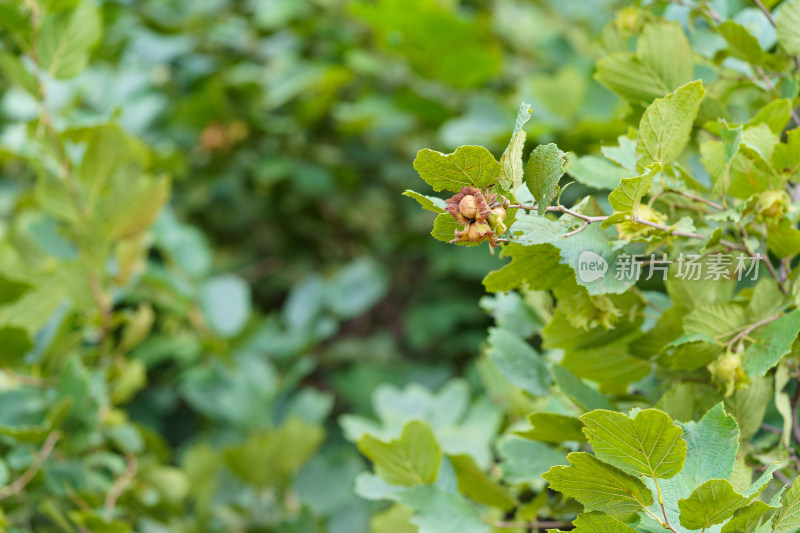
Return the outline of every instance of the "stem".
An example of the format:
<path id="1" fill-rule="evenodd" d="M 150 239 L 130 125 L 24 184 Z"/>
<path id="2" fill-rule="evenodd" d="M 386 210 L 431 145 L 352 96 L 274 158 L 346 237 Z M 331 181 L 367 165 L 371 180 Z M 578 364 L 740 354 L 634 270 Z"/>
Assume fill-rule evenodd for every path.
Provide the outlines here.
<path id="1" fill-rule="evenodd" d="M 87 215 L 86 209 L 77 184 L 74 178 L 69 157 L 53 124 L 47 105 L 47 86 L 43 79 L 38 56 L 38 42 L 41 25 L 41 11 L 37 0 L 25 0 L 31 12 L 32 26 L 30 56 L 33 63 L 40 101 L 40 126 L 43 126 L 57 151 L 61 166 L 61 178 L 66 183 L 76 210 L 85 221 Z M 104 297 L 99 276 L 92 271 L 89 275 L 89 282 L 94 302 L 100 314 L 102 325 L 101 343 L 110 332 L 113 327 L 111 319 L 111 306 Z M 41 131 L 36 133 L 41 136 Z"/>
<path id="2" fill-rule="evenodd" d="M 767 75 L 763 68 L 759 65 L 760 66 L 756 66 L 756 70 L 759 74 L 767 87 L 770 91 L 776 89 L 774 84 Z M 792 119 L 796 126 L 800 126 L 800 119 L 793 108 L 790 108 L 790 114 Z M 797 60 L 797 58 L 794 59 Z"/>
<path id="3" fill-rule="evenodd" d="M 53 431 L 47 437 L 32 465 L 26 471 L 10 484 L 0 490 L 0 500 L 7 498 L 22 491 L 26 486 L 40 470 L 46 460 L 52 452 L 61 435 L 58 431 Z"/>
<path id="4" fill-rule="evenodd" d="M 570 522 L 553 520 L 533 521 L 526 522 L 504 521 L 497 521 L 485 518 L 484 521 L 493 527 L 500 528 L 514 528 L 537 529 L 542 529 L 566 527 L 572 525 Z"/>
<path id="5" fill-rule="evenodd" d="M 669 530 L 675 533 L 679 533 L 670 525 L 667 515 L 665 505 L 664 505 L 662 493 L 656 477 L 653 477 L 654 483 L 656 487 L 657 491 L 658 501 L 661 507 L 664 520 L 664 527 Z"/>
<path id="6" fill-rule="evenodd" d="M 672 189 L 665 189 L 664 192 L 666 193 L 677 194 L 682 196 L 688 199 L 705 204 L 717 210 L 721 211 L 723 210 L 723 206 L 717 203 L 702 197 L 691 194 L 683 191 Z"/>
<path id="7" fill-rule="evenodd" d="M 607 220 L 610 216 L 590 216 L 579 213 L 559 204 L 545 208 L 547 212 L 560 212 L 582 220 L 584 224 L 579 228 L 562 235 L 566 238 L 581 232 L 590 224 Z M 764 262 L 770 274 L 776 281 L 780 290 L 784 294 L 788 294 L 787 290 L 778 274 L 769 260 L 768 256 L 753 253 L 744 246 L 721 238 L 719 243 L 728 250 L 746 251 L 752 257 Z M 679 231 L 665 225 L 631 215 L 627 220 L 657 229 L 664 232 L 669 236 L 683 237 L 697 239 L 705 239 L 706 237 L 698 233 Z M 519 204 L 515 204 L 508 207 L 531 211 L 538 211 L 538 206 Z M 506 243 L 511 242 L 507 239 L 497 239 L 498 242 Z"/>
<path id="8" fill-rule="evenodd" d="M 798 381 L 796 385 L 796 389 L 793 397 L 791 402 L 792 424 L 792 436 L 796 443 L 800 445 L 800 425 L 798 425 L 798 419 L 797 417 L 798 409 L 800 406 L 800 381 Z"/>
<path id="9" fill-rule="evenodd" d="M 723 21 L 722 17 L 709 4 L 708 9 L 704 9 L 699 6 L 694 6 L 686 3 L 681 0 L 664 0 L 664 1 L 672 3 L 683 6 L 696 11 L 711 18 L 718 23 Z"/>
<path id="10" fill-rule="evenodd" d="M 770 11 L 764 5 L 760 0 L 754 0 L 755 5 L 765 14 L 768 20 L 773 27 L 776 27 L 776 22 Z M 797 56 L 793 56 L 794 63 L 796 69 L 800 70 L 800 60 Z"/>
<path id="11" fill-rule="evenodd" d="M 770 323 L 782 317 L 783 315 L 781 312 L 753 323 L 746 327 L 739 333 L 732 338 L 727 344 L 729 348 L 733 346 L 736 342 L 742 340 L 754 330 L 762 326 Z"/>
<path id="12" fill-rule="evenodd" d="M 105 519 L 110 522 L 113 518 L 113 512 L 118 499 L 135 476 L 138 470 L 138 464 L 135 456 L 129 453 L 126 456 L 127 467 L 125 472 L 118 478 L 114 482 L 105 499 L 104 504 Z"/>

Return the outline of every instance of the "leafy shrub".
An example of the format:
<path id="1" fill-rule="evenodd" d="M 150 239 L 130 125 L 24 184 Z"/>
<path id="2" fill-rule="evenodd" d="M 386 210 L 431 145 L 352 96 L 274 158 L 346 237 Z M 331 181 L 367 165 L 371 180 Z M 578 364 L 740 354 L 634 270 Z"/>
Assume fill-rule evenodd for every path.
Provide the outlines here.
<path id="1" fill-rule="evenodd" d="M 799 252 L 797 222 L 800 121 L 795 110 L 798 1 L 783 2 L 775 19 L 765 6 L 722 14 L 711 2 L 658 13 L 625 7 L 603 33 L 607 53 L 597 62 L 595 78 L 628 102 L 630 130 L 596 154 L 566 154 L 554 143 L 537 145 L 524 162 L 525 127 L 532 115 L 531 107 L 523 103 L 508 145 L 499 160 L 481 146 L 461 146 L 449 155 L 427 149 L 418 153 L 414 167 L 433 191 L 448 191 L 450 198 L 406 192 L 435 215 L 432 237 L 455 245 L 486 247 L 511 261 L 484 277 L 485 290 L 496 294 L 492 309 L 498 326 L 490 330 L 480 367 L 485 385 L 506 406 L 510 420 L 499 443 L 500 469 L 494 471 L 482 455 L 453 446 L 434 414 L 405 412 L 390 432 L 383 426 L 348 432 L 375 470 L 358 478 L 357 491 L 364 497 L 395 502 L 381 520 L 412 523 L 422 531 L 489 531 L 495 528 L 594 531 L 797 531 L 798 487 L 788 481 L 797 477 L 797 344 L 800 322 L 794 261 Z M 611 191 L 562 203 L 564 173 L 588 188 Z"/>
<path id="2" fill-rule="evenodd" d="M 798 3 L 793 0 L 763 6 L 741 2 L 663 2 L 619 7 L 610 1 L 330 1 L 216 2 L 13 0 L 0 5 L 1 140 L 0 145 L 0 406 L 0 527 L 10 531 L 110 531 L 439 532 L 576 528 L 580 531 L 795 531 L 797 465 L 796 286 L 798 145 L 795 110 Z M 415 183 L 410 161 L 434 191 L 404 192 L 428 210 L 397 196 Z M 690 281 L 681 275 L 691 267 L 712 278 Z M 511 130 L 510 110 L 525 101 Z"/>

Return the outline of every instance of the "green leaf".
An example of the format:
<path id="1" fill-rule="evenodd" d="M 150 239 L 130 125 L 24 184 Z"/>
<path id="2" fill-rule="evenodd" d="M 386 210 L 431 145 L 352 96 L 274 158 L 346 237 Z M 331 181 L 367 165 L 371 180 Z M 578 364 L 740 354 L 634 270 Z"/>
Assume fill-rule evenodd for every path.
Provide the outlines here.
<path id="1" fill-rule="evenodd" d="M 325 293 L 325 304 L 338 318 L 347 319 L 355 317 L 367 311 L 386 295 L 389 289 L 389 276 L 382 264 L 375 260 L 368 257 L 361 257 L 350 262 L 334 274 L 328 282 Z"/>
<path id="2" fill-rule="evenodd" d="M 761 501 L 754 501 L 749 505 L 737 510 L 732 518 L 721 528 L 721 533 L 757 533 L 766 522 L 771 515 L 775 508 Z"/>
<path id="3" fill-rule="evenodd" d="M 522 103 L 519 110 L 510 142 L 499 161 L 502 168 L 502 173 L 498 181 L 498 183 L 502 189 L 512 191 L 515 197 L 519 187 L 523 182 L 524 177 L 523 162 L 523 150 L 526 137 L 526 133 L 523 128 L 532 115 L 532 109 L 530 105 Z"/>
<path id="4" fill-rule="evenodd" d="M 750 376 L 751 383 L 747 388 L 737 389 L 733 395 L 725 399 L 725 409 L 734 416 L 740 429 L 740 442 L 749 439 L 757 432 L 764 418 L 767 407 L 773 394 L 772 379 L 758 376 Z"/>
<path id="5" fill-rule="evenodd" d="M 720 479 L 711 479 L 695 489 L 689 498 L 679 500 L 680 518 L 681 525 L 690 529 L 705 529 L 713 525 L 720 524 L 732 516 L 735 511 L 745 506 L 748 502 L 747 498 L 737 493 L 729 481 Z"/>
<path id="6" fill-rule="evenodd" d="M 71 10 L 47 15 L 43 23 L 39 39 L 38 59 L 41 67 L 51 75 L 60 79 L 70 78 L 81 72 L 88 65 L 90 52 L 99 41 L 102 33 L 102 25 L 99 10 L 91 0 L 83 0 L 78 6 Z"/>
<path id="7" fill-rule="evenodd" d="M 549 373 L 540 355 L 524 340 L 510 331 L 500 328 L 491 328 L 489 335 L 489 344 L 488 355 L 492 361 L 509 382 L 534 396 L 546 396 L 549 391 Z"/>
<path id="8" fill-rule="evenodd" d="M 641 480 L 601 461 L 597 458 L 585 452 L 570 453 L 567 457 L 571 466 L 555 466 L 541 476 L 549 482 L 552 489 L 571 497 L 583 504 L 586 511 L 601 511 L 616 515 L 625 515 L 636 512 L 653 503 L 653 496 Z"/>
<path id="9" fill-rule="evenodd" d="M 29 335 L 24 329 L 16 327 L 0 327 L 0 364 L 9 367 L 22 362 L 24 356 L 33 348 L 33 344 Z"/>
<path id="10" fill-rule="evenodd" d="M 431 211 L 435 213 L 445 213 L 446 202 L 440 199 L 440 198 L 423 195 L 412 190 L 407 190 L 403 192 L 403 196 L 407 196 L 416 200 L 424 210 Z"/>
<path id="11" fill-rule="evenodd" d="M 638 40 L 636 54 L 618 52 L 607 55 L 597 63 L 596 79 L 611 90 L 632 103 L 647 105 L 654 99 L 665 95 L 691 80 L 693 69 L 693 63 L 691 47 L 680 25 L 674 22 L 661 22 L 648 25 L 643 31 Z M 669 48 L 662 45 L 666 42 L 670 42 Z"/>
<path id="12" fill-rule="evenodd" d="M 31 95 L 38 98 L 38 83 L 34 75 L 28 71 L 19 58 L 4 51 L 0 51 L 0 72 L 10 82 L 17 85 L 26 91 Z"/>
<path id="13" fill-rule="evenodd" d="M 468 146 L 460 146 L 452 154 L 444 154 L 428 149 L 423 149 L 418 153 L 413 165 L 421 177 L 425 181 L 436 191 L 447 190 L 453 192 L 459 192 L 462 186 L 472 186 L 480 188 L 484 188 L 494 183 L 502 172 L 502 168 L 487 149 L 480 146 Z"/>
<path id="14" fill-rule="evenodd" d="M 637 40 L 636 56 L 644 66 L 651 68 L 670 92 L 690 81 L 693 73 L 693 63 L 691 46 L 680 24 L 676 22 L 659 21 L 646 26 Z M 666 42 L 670 43 L 669 47 L 663 46 Z"/>
<path id="15" fill-rule="evenodd" d="M 794 310 L 767 325 L 759 335 L 756 341 L 747 348 L 743 357 L 743 365 L 749 376 L 757 375 L 761 376 L 780 362 L 783 357 L 791 353 L 792 344 L 800 332 L 800 310 Z"/>
<path id="16" fill-rule="evenodd" d="M 622 522 L 604 513 L 597 512 L 579 514 L 573 523 L 576 528 L 574 531 L 578 533 L 636 533 L 636 531 Z"/>
<path id="17" fill-rule="evenodd" d="M 727 51 L 733 56 L 748 62 L 756 64 L 760 63 L 764 53 L 758 41 L 746 28 L 731 20 L 726 20 L 717 27 L 718 31 L 728 43 Z"/>
<path id="18" fill-rule="evenodd" d="M 401 436 L 397 439 L 389 442 L 383 442 L 369 435 L 364 435 L 359 439 L 357 444 L 360 451 L 373 462 L 376 473 L 383 479 L 391 484 L 410 486 L 428 484 L 432 483 L 436 479 L 442 457 L 442 453 L 434 436 L 427 424 L 417 421 L 411 421 L 404 426 Z"/>
<path id="19" fill-rule="evenodd" d="M 565 441 L 573 441 L 582 442 L 586 440 L 582 430 L 584 425 L 579 418 L 555 413 L 542 412 L 538 413 L 533 413 L 528 416 L 528 420 L 533 427 L 532 429 L 515 433 L 521 436 L 533 440 L 544 442 L 557 443 L 561 443 Z"/>
<path id="20" fill-rule="evenodd" d="M 771 101 L 759 110 L 757 114 L 748 122 L 748 126 L 757 125 L 762 123 L 767 125 L 774 134 L 781 134 L 791 117 L 791 101 L 787 98 L 782 98 Z"/>
<path id="21" fill-rule="evenodd" d="M 782 218 L 777 225 L 771 226 L 767 235 L 767 245 L 770 251 L 779 258 L 792 258 L 800 253 L 800 232 L 788 218 Z"/>
<path id="22" fill-rule="evenodd" d="M 590 155 L 588 156 L 578 157 L 571 153 L 567 155 L 567 163 L 566 170 L 567 174 L 578 182 L 590 187 L 597 189 L 606 189 L 610 190 L 615 188 L 619 185 L 620 180 L 631 175 L 630 171 L 615 164 L 602 157 Z"/>
<path id="23" fill-rule="evenodd" d="M 500 468 L 504 481 L 513 484 L 532 484 L 537 482 L 546 471 L 556 465 L 563 464 L 566 459 L 566 453 L 560 449 L 538 442 L 512 436 L 502 439 L 498 446 L 498 453 L 501 459 Z"/>
<path id="24" fill-rule="evenodd" d="M 240 445 L 229 446 L 224 453 L 225 462 L 236 475 L 255 486 L 286 484 L 312 456 L 324 439 L 324 429 L 296 418 L 291 418 L 276 429 L 254 433 Z"/>
<path id="25" fill-rule="evenodd" d="M 784 494 L 780 501 L 781 505 L 774 518 L 772 525 L 772 529 L 773 533 L 791 533 L 796 531 L 800 526 L 800 483 L 794 483 L 790 489 Z"/>
<path id="26" fill-rule="evenodd" d="M 782 4 L 776 20 L 776 28 L 778 41 L 789 55 L 800 55 L 800 0 L 790 0 Z"/>
<path id="27" fill-rule="evenodd" d="M 410 507 L 400 504 L 394 504 L 386 510 L 374 514 L 370 519 L 370 533 L 418 533 L 418 528 L 410 522 L 414 511 Z"/>
<path id="28" fill-rule="evenodd" d="M 665 85 L 656 72 L 642 63 L 634 54 L 619 52 L 615 52 L 607 55 L 597 62 L 595 79 L 610 90 L 631 103 L 646 105 L 655 99 L 670 92 L 669 88 Z"/>
<path id="29" fill-rule="evenodd" d="M 628 137 L 623 135 L 618 137 L 618 146 L 603 146 L 601 150 L 604 156 L 608 159 L 617 163 L 623 168 L 632 173 L 636 173 L 636 168 L 639 157 L 636 153 L 637 140 Z"/>
<path id="30" fill-rule="evenodd" d="M 641 157 L 638 163 L 639 167 L 645 167 L 657 161 L 665 166 L 674 162 L 681 153 L 689 140 L 693 125 L 705 93 L 702 82 L 698 80 L 684 85 L 665 97 L 657 99 L 646 109 L 639 123 L 639 142 L 637 149 Z"/>
<path id="31" fill-rule="evenodd" d="M 584 432 L 595 454 L 599 459 L 630 473 L 663 479 L 667 479 L 676 475 L 682 470 L 686 456 L 687 444 L 682 438 L 683 431 L 667 414 L 656 409 L 646 409 L 638 412 L 633 419 L 621 413 L 605 410 L 598 410 L 582 415 L 581 419 L 586 426 Z"/>
<path id="32" fill-rule="evenodd" d="M 238 334 L 245 326 L 250 316 L 251 310 L 251 298 L 249 285 L 237 275 L 227 274 L 208 279 L 202 285 L 200 291 L 200 305 L 212 329 L 219 335 L 223 337 L 232 337 Z"/>
<path id="33" fill-rule="evenodd" d="M 464 229 L 449 213 L 442 213 L 436 216 L 431 234 L 437 240 L 448 243 L 455 238 L 455 232 L 456 230 L 460 231 Z M 463 246 L 478 246 L 480 243 L 470 242 L 457 242 L 456 244 Z"/>
<path id="34" fill-rule="evenodd" d="M 554 378 L 561 391 L 580 407 L 587 411 L 595 409 L 613 409 L 613 407 L 605 395 L 581 381 L 575 374 L 560 365 L 553 365 L 552 370 Z"/>
<path id="35" fill-rule="evenodd" d="M 413 509 L 415 513 L 410 522 L 419 527 L 421 531 L 428 531 L 440 533 L 490 533 L 490 527 L 482 521 L 479 511 L 463 496 L 454 492 L 446 492 L 431 486 L 417 486 L 402 492 L 399 496 L 399 501 Z"/>
<path id="36" fill-rule="evenodd" d="M 502 257 L 511 257 L 512 261 L 500 269 L 491 272 L 484 278 L 483 283 L 488 292 L 501 292 L 524 287 L 534 290 L 547 290 L 559 285 L 565 276 L 571 275 L 569 267 L 560 264 L 561 257 L 558 249 L 551 245 L 546 244 L 531 246 L 525 246 L 518 244 L 510 244 L 505 246 L 502 252 Z"/>
<path id="37" fill-rule="evenodd" d="M 610 205 L 617 211 L 629 214 L 636 214 L 642 198 L 649 190 L 652 184 L 654 175 L 662 170 L 662 165 L 658 163 L 654 163 L 648 166 L 642 174 L 638 176 L 629 178 L 623 178 L 617 187 L 608 196 Z"/>
<path id="38" fill-rule="evenodd" d="M 739 331 L 748 321 L 747 312 L 745 308 L 739 305 L 731 304 L 708 304 L 697 307 L 683 317 L 684 331 L 688 334 L 695 333 L 709 336 L 717 340 L 727 340 Z"/>
<path id="39" fill-rule="evenodd" d="M 537 202 L 539 216 L 543 216 L 546 208 L 556 197 L 559 191 L 559 181 L 565 170 L 564 166 L 566 162 L 564 154 L 554 143 L 539 145 L 531 152 L 525 171 L 525 182 Z"/>
<path id="40" fill-rule="evenodd" d="M 457 478 L 459 491 L 471 499 L 485 505 L 507 511 L 514 508 L 517 504 L 516 500 L 510 494 L 507 489 L 493 480 L 477 465 L 472 457 L 468 455 L 461 454 L 457 455 L 449 455 L 448 457 L 454 469 Z"/>
<path id="41" fill-rule="evenodd" d="M 678 476 L 690 490 L 713 478 L 728 479 L 732 474 L 738 450 L 739 429 L 734 417 L 726 413 L 721 402 L 712 408 L 697 422 L 689 422 L 682 425 L 687 446 L 686 460 L 682 471 Z"/>

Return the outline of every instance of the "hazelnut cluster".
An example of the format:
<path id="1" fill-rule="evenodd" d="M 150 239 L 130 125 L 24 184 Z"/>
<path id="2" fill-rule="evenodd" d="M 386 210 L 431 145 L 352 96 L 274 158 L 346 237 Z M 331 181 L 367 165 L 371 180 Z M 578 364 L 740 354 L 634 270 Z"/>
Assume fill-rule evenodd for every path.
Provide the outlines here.
<path id="1" fill-rule="evenodd" d="M 477 243 L 488 240 L 492 246 L 497 246 L 497 235 L 501 235 L 507 231 L 504 221 L 506 217 L 506 209 L 510 205 L 507 199 L 496 194 L 491 194 L 476 188 L 463 186 L 461 191 L 446 201 L 447 207 L 445 208 L 464 229 L 455 231 L 455 237 L 450 243 L 465 242 L 473 242 Z"/>

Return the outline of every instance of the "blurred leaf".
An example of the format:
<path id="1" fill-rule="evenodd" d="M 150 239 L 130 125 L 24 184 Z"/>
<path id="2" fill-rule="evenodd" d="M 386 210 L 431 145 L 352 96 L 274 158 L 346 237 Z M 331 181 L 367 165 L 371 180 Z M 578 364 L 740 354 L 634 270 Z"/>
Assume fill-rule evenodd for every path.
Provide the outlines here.
<path id="1" fill-rule="evenodd" d="M 584 442 L 586 438 L 582 431 L 584 426 L 583 422 L 579 418 L 555 413 L 540 412 L 528 415 L 528 421 L 533 426 L 530 430 L 516 432 L 517 435 L 533 440 L 558 444 L 565 441 L 573 441 Z"/>
<path id="2" fill-rule="evenodd" d="M 510 331 L 500 328 L 491 328 L 489 335 L 489 347 L 488 354 L 492 361 L 509 382 L 535 396 L 546 396 L 549 391 L 549 373 L 542 359 L 528 343 Z"/>
<path id="3" fill-rule="evenodd" d="M 399 439 L 386 443 L 367 435 L 360 438 L 357 443 L 360 451 L 372 461 L 376 472 L 380 477 L 392 484 L 410 486 L 432 483 L 436 478 L 442 456 L 441 451 L 433 434 L 425 423 L 413 421 L 406 424 Z"/>
<path id="4" fill-rule="evenodd" d="M 240 444 L 227 447 L 224 452 L 225 463 L 235 474 L 245 481 L 257 487 L 284 485 L 305 464 L 317 449 L 324 439 L 324 432 L 322 428 L 297 419 L 289 419 L 278 428 L 253 434 Z"/>
<path id="5" fill-rule="evenodd" d="M 200 304 L 211 326 L 218 335 L 225 337 L 232 337 L 236 335 L 243 329 L 251 314 L 250 291 L 249 287 L 240 277 L 230 274 L 210 278 L 204 282 L 200 290 Z"/>
<path id="6" fill-rule="evenodd" d="M 490 533 L 490 527 L 482 521 L 479 512 L 464 497 L 457 493 L 446 492 L 431 486 L 417 486 L 400 493 L 400 501 L 415 510 L 411 522 L 416 525 L 423 531 L 437 531 L 443 533 Z"/>
<path id="7" fill-rule="evenodd" d="M 340 270 L 328 281 L 325 296 L 328 307 L 339 317 L 343 319 L 348 319 L 365 312 L 378 302 L 385 295 L 389 288 L 389 280 L 386 270 L 382 265 L 370 258 L 361 258 L 355 260 Z"/>
<path id="8" fill-rule="evenodd" d="M 480 503 L 507 511 L 513 508 L 517 505 L 516 501 L 506 489 L 483 472 L 469 455 L 453 455 L 448 457 L 454 468 L 458 481 L 459 491 L 471 499 Z"/>
<path id="9" fill-rule="evenodd" d="M 800 26 L 800 0 L 791 0 L 783 3 L 776 19 L 777 38 L 779 42 L 788 54 L 792 55 L 796 55 L 800 54 L 800 32 L 797 31 Z"/>
<path id="10" fill-rule="evenodd" d="M 90 0 L 83 0 L 78 6 L 68 11 L 50 14 L 45 18 L 40 35 L 38 55 L 40 65 L 49 73 L 57 78 L 69 78 L 76 75 L 86 68 L 91 51 L 101 38 L 102 30 L 100 15 L 95 5 Z"/>

